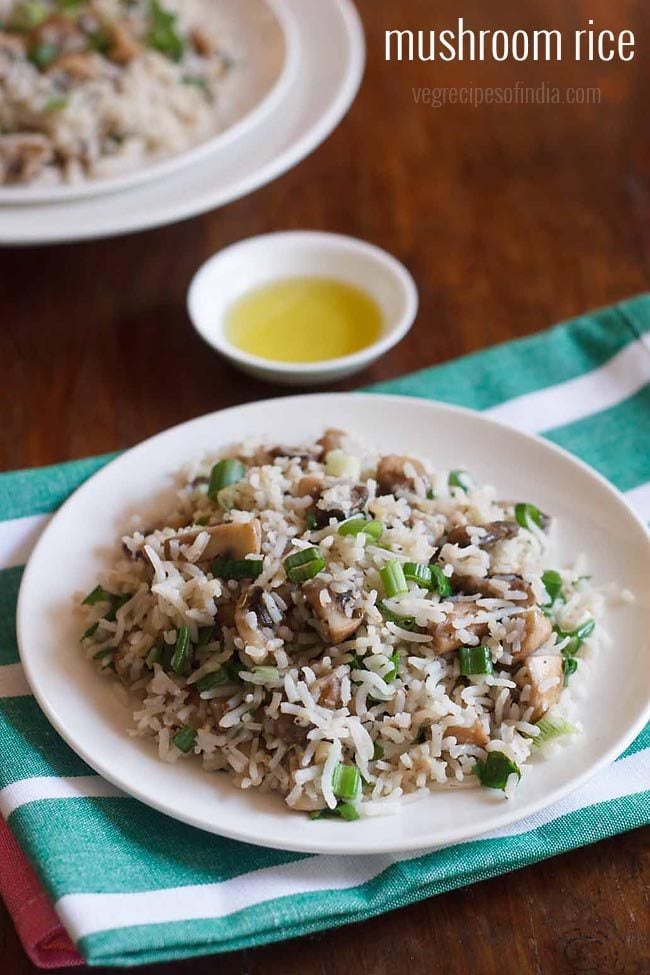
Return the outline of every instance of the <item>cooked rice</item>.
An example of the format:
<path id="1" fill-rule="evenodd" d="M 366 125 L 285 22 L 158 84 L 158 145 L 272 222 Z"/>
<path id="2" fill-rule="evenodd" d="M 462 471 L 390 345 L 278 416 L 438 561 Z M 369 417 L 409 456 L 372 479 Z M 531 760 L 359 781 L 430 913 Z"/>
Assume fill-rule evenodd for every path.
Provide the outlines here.
<path id="1" fill-rule="evenodd" d="M 214 21 L 214 0 L 86 0 L 63 8 L 57 0 L 0 0 L 0 183 L 51 185 L 119 175 L 182 151 L 211 136 L 221 129 L 220 94 L 224 77 L 232 65 L 231 55 L 209 25 Z"/>
<path id="2" fill-rule="evenodd" d="M 138 519 L 100 583 L 114 599 L 83 606 L 86 651 L 104 673 L 117 674 L 132 696 L 133 734 L 153 738 L 163 762 L 199 758 L 207 772 L 227 771 L 235 786 L 277 791 L 292 809 L 312 811 L 338 807 L 331 776 L 340 762 L 360 771 L 364 786 L 354 802 L 357 811 L 371 815 L 398 810 L 403 796 L 424 794 L 437 787 L 478 785 L 477 772 L 492 752 L 501 752 L 526 775 L 540 717 L 573 716 L 569 690 L 563 688 L 562 650 L 570 638 L 560 636 L 601 615 L 604 599 L 580 569 L 561 569 L 562 593 L 550 608 L 543 581 L 548 539 L 537 525 L 521 528 L 514 519 L 514 503 L 500 500 L 490 486 L 449 487 L 450 475 L 406 458 L 392 458 L 402 470 L 387 484 L 382 459 L 350 436 L 328 432 L 325 447 L 333 441 L 361 463 L 359 480 L 328 476 L 326 450 L 318 443 L 288 449 L 247 442 L 186 469 L 179 482 L 176 506 L 152 526 Z M 253 582 L 216 579 L 204 554 L 214 525 L 236 525 L 246 533 L 257 521 L 261 527 L 261 573 Z M 407 592 L 386 598 L 379 572 L 389 560 L 440 565 L 454 592 L 445 598 L 410 581 Z M 289 582 L 283 559 L 309 546 L 318 546 L 327 564 L 313 582 Z M 207 487 L 213 465 L 225 456 L 245 461 L 246 475 L 210 501 Z M 461 677 L 458 647 L 487 647 L 494 670 L 485 676 Z M 386 526 L 379 542 L 366 534 L 339 535 L 341 520 L 362 512 Z M 183 627 L 189 628 L 192 661 L 180 675 L 168 663 Z M 598 626 L 580 648 L 580 672 L 599 635 Z M 195 736 L 186 756 L 173 741 L 182 728 Z M 338 609 L 344 638 L 323 619 Z M 511 771 L 503 788 L 507 797 L 513 793 L 520 776 Z M 202 691 L 196 685 L 218 673 L 224 681 Z"/>

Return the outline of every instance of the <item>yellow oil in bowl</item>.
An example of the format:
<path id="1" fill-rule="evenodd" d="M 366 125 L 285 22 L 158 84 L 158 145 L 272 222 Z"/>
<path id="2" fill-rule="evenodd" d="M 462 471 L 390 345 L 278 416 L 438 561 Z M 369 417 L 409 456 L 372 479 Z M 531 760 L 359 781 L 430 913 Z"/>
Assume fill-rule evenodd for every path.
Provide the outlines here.
<path id="1" fill-rule="evenodd" d="M 249 354 L 273 361 L 292 363 L 320 362 L 346 356 L 368 347 L 381 336 L 383 317 L 378 304 L 369 294 L 355 286 L 334 279 L 314 277 L 296 277 L 279 280 L 256 288 L 234 303 L 226 316 L 225 335 L 232 345 Z"/>

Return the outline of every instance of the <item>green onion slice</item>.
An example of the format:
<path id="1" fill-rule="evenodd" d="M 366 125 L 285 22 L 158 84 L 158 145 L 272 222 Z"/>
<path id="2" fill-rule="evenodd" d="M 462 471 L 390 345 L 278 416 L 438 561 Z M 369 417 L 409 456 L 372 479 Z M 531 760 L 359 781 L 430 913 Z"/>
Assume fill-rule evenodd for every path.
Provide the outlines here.
<path id="1" fill-rule="evenodd" d="M 378 605 L 380 610 L 386 621 L 392 622 L 404 629 L 410 631 L 416 630 L 417 625 L 415 619 L 412 617 L 405 617 L 393 612 L 386 606 L 385 601 L 381 601 Z"/>
<path id="2" fill-rule="evenodd" d="M 498 751 L 490 751 L 485 762 L 476 762 L 474 769 L 484 787 L 495 789 L 505 790 L 508 779 L 511 774 L 515 774 L 521 779 L 521 773 L 519 767 L 502 752 Z"/>
<path id="3" fill-rule="evenodd" d="M 544 523 L 540 510 L 534 505 L 527 503 L 519 503 L 515 505 L 515 518 L 518 524 L 525 529 L 529 529 L 531 522 L 541 529 L 543 529 Z"/>
<path id="4" fill-rule="evenodd" d="M 441 598 L 446 598 L 451 596 L 453 591 L 450 580 L 439 566 L 431 564 L 430 567 L 432 579 L 432 587 L 436 589 Z"/>
<path id="5" fill-rule="evenodd" d="M 558 718 L 544 717 L 535 724 L 539 730 L 539 734 L 531 740 L 534 747 L 539 747 L 556 738 L 569 734 L 578 734 L 578 729 L 563 718 Z"/>
<path id="6" fill-rule="evenodd" d="M 85 597 L 81 604 L 91 606 L 101 602 L 111 602 L 114 594 L 108 593 L 100 584 Z"/>
<path id="7" fill-rule="evenodd" d="M 99 626 L 99 622 L 95 622 L 97 623 L 92 624 L 86 629 L 81 638 L 82 642 L 87 639 L 94 635 L 97 630 Z"/>
<path id="8" fill-rule="evenodd" d="M 189 726 L 185 726 L 174 735 L 171 742 L 182 752 L 186 754 L 192 751 L 197 737 L 197 731 Z"/>
<path id="9" fill-rule="evenodd" d="M 348 536 L 355 536 L 362 533 L 368 536 L 374 541 L 378 541 L 383 535 L 385 528 L 384 524 L 378 520 L 366 520 L 363 515 L 356 515 L 341 523 L 338 529 L 338 534 L 343 537 Z"/>
<path id="10" fill-rule="evenodd" d="M 431 568 L 427 563 L 420 563 L 408 562 L 403 565 L 404 576 L 407 580 L 415 582 L 419 586 L 428 589 L 433 588 L 433 582 Z"/>
<path id="11" fill-rule="evenodd" d="M 28 58 L 39 70 L 43 71 L 51 65 L 57 57 L 59 53 L 57 46 L 51 43 L 43 42 L 32 47 L 28 54 Z"/>
<path id="12" fill-rule="evenodd" d="M 263 572 L 263 559 L 246 559 L 236 560 L 218 559 L 213 563 L 212 570 L 214 577 L 228 581 L 232 580 L 255 579 Z"/>
<path id="13" fill-rule="evenodd" d="M 569 642 L 561 649 L 564 656 L 574 656 L 580 649 L 586 639 L 593 633 L 596 625 L 594 619 L 588 619 L 573 631 L 568 632 L 564 631 L 559 628 L 555 630 L 560 640 L 569 638 Z"/>
<path id="14" fill-rule="evenodd" d="M 347 821 L 354 821 L 360 819 L 360 814 L 353 804 L 346 802 L 339 802 L 334 810 L 326 808 L 315 810 L 309 813 L 309 819 L 314 820 L 322 818 L 339 817 Z"/>
<path id="15" fill-rule="evenodd" d="M 393 559 L 380 569 L 379 574 L 386 593 L 389 598 L 408 592 L 408 587 L 404 573 L 403 567 L 397 559 Z"/>
<path id="16" fill-rule="evenodd" d="M 569 678 L 578 670 L 578 662 L 574 657 L 568 656 L 563 658 L 563 668 L 564 682 L 563 680 L 564 687 L 567 687 L 569 683 Z"/>
<path id="17" fill-rule="evenodd" d="M 206 674 L 196 683 L 196 687 L 200 694 L 211 690 L 230 682 L 231 679 L 226 668 L 220 668 L 220 669 Z"/>
<path id="18" fill-rule="evenodd" d="M 489 649 L 482 646 L 477 647 L 461 647 L 458 652 L 460 667 L 460 672 L 462 676 L 488 675 L 494 671 Z"/>
<path id="19" fill-rule="evenodd" d="M 234 459 L 223 459 L 214 465 L 211 471 L 208 489 L 208 497 L 214 502 L 218 501 L 219 492 L 223 489 L 242 480 L 246 473 L 247 468 L 241 461 Z"/>
<path id="20" fill-rule="evenodd" d="M 188 625 L 182 625 L 178 632 L 174 653 L 171 662 L 171 667 L 174 672 L 179 675 L 185 670 L 186 665 L 189 661 L 190 645 L 190 631 Z"/>
<path id="21" fill-rule="evenodd" d="M 318 575 L 326 566 L 326 562 L 319 548 L 315 547 L 310 547 L 301 551 L 292 554 L 284 560 L 284 565 L 287 576 L 291 581 L 299 583 L 307 581 Z"/>
<path id="22" fill-rule="evenodd" d="M 546 570 L 542 576 L 542 582 L 547 592 L 549 599 L 545 605 L 552 605 L 561 594 L 563 583 L 560 574 L 555 570 Z"/>
<path id="23" fill-rule="evenodd" d="M 359 793 L 361 785 L 361 778 L 359 770 L 356 766 L 346 765 L 342 763 L 338 763 L 334 769 L 332 777 L 332 790 L 337 798 L 345 800 L 355 800 Z"/>
<path id="24" fill-rule="evenodd" d="M 307 531 L 311 531 L 317 528 L 317 518 L 316 514 L 313 510 L 307 511 L 305 526 Z"/>
<path id="25" fill-rule="evenodd" d="M 400 653 L 397 649 L 391 656 L 390 661 L 391 659 L 392 668 L 382 679 L 388 684 L 392 683 L 398 675 L 400 660 Z"/>
<path id="26" fill-rule="evenodd" d="M 452 470 L 448 477 L 448 486 L 451 488 L 460 488 L 466 493 L 475 485 L 472 476 L 465 469 Z"/>
<path id="27" fill-rule="evenodd" d="M 252 673 L 262 678 L 265 683 L 278 682 L 281 678 L 277 667 L 269 666 L 256 666 L 252 668 Z"/>
<path id="28" fill-rule="evenodd" d="M 160 664 L 163 657 L 163 648 L 159 645 L 155 645 L 150 650 L 146 658 L 146 663 L 149 668 L 152 669 L 156 663 Z"/>
<path id="29" fill-rule="evenodd" d="M 199 627 L 198 634 L 197 647 L 204 647 L 213 641 L 216 631 L 216 626 Z"/>
<path id="30" fill-rule="evenodd" d="M 374 761 L 379 760 L 384 758 L 384 748 L 379 742 L 375 742 L 374 747 L 372 759 Z"/>

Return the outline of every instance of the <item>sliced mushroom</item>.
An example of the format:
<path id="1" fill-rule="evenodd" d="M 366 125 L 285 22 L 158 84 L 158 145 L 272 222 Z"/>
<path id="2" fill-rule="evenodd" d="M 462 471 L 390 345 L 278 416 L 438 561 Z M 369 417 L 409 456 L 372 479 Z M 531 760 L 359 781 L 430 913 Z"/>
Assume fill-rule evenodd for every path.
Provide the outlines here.
<path id="1" fill-rule="evenodd" d="M 335 709 L 341 707 L 341 679 L 334 674 L 330 674 L 325 677 L 318 680 L 311 688 L 312 693 L 317 692 L 317 700 L 320 705 L 331 709 Z"/>
<path id="2" fill-rule="evenodd" d="M 242 559 L 251 554 L 258 555 L 261 551 L 261 522 L 257 519 L 253 519 L 247 522 L 234 522 L 198 528 L 166 540 L 164 544 L 164 553 L 167 560 L 172 557 L 172 543 L 177 543 L 181 546 L 191 546 L 203 532 L 207 533 L 209 537 L 208 543 L 200 557 L 200 561 L 206 561 L 220 557 L 233 560 Z"/>
<path id="3" fill-rule="evenodd" d="M 271 725 L 272 734 L 284 743 L 289 745 L 304 744 L 306 740 L 309 727 L 298 723 L 294 715 L 281 713 L 278 717 L 274 719 Z"/>
<path id="4" fill-rule="evenodd" d="M 319 498 L 323 488 L 323 482 L 320 477 L 309 475 L 301 478 L 297 486 L 296 493 L 298 497 L 302 498 L 310 496 L 315 500 Z"/>
<path id="5" fill-rule="evenodd" d="M 217 53 L 219 49 L 219 41 L 216 34 L 209 32 L 203 25 L 192 28 L 190 32 L 190 40 L 196 52 L 204 57 L 209 57 Z"/>
<path id="6" fill-rule="evenodd" d="M 432 638 L 431 642 L 434 652 L 441 655 L 454 651 L 463 645 L 463 641 L 459 635 L 459 628 L 455 624 L 468 615 L 472 608 L 472 604 L 462 603 L 454 603 L 445 620 L 439 623 L 430 624 L 427 629 Z M 469 632 L 474 633 L 479 639 L 487 635 L 489 629 L 487 621 L 468 625 L 461 628 Z"/>
<path id="7" fill-rule="evenodd" d="M 452 736 L 456 738 L 457 744 L 462 745 L 467 744 L 485 747 L 489 741 L 489 737 L 485 730 L 481 721 L 477 719 L 473 724 L 469 726 L 452 724 L 447 727 L 444 733 L 445 737 Z"/>
<path id="8" fill-rule="evenodd" d="M 109 31 L 110 41 L 110 47 L 108 51 L 108 56 L 111 60 L 120 64 L 127 64 L 136 58 L 142 50 L 142 46 L 135 38 L 128 24 L 123 21 L 117 21 L 111 24 Z"/>
<path id="9" fill-rule="evenodd" d="M 364 511 L 369 495 L 368 490 L 365 485 L 360 484 L 350 486 L 348 497 L 343 503 L 345 507 L 326 507 L 326 501 L 322 498 L 317 501 L 314 510 L 317 528 L 326 528 L 333 517 L 336 521 L 341 521 L 360 513 Z M 338 485 L 338 491 L 345 491 L 345 485 Z"/>
<path id="10" fill-rule="evenodd" d="M 275 624 L 264 601 L 264 591 L 259 587 L 253 586 L 243 593 L 236 606 L 234 614 L 234 622 L 237 630 L 246 647 L 252 647 L 262 650 L 270 640 L 274 638 L 273 628 Z M 255 617 L 254 623 L 250 618 L 251 612 Z"/>
<path id="11" fill-rule="evenodd" d="M 545 642 L 549 639 L 553 632 L 553 628 L 549 619 L 537 608 L 528 611 L 524 615 L 524 632 L 521 641 L 521 647 L 518 656 L 525 657 L 529 656 L 542 647 Z"/>
<path id="12" fill-rule="evenodd" d="M 336 645 L 351 637 L 361 625 L 362 619 L 362 613 L 358 603 L 358 594 L 348 591 L 341 593 L 333 591 L 324 583 L 320 581 L 315 581 L 304 586 L 303 591 L 307 603 L 316 617 L 314 626 L 327 644 Z M 327 593 L 324 602 L 321 597 L 322 593 Z M 346 611 L 351 608 L 351 615 Z"/>
<path id="13" fill-rule="evenodd" d="M 531 657 L 526 661 L 526 666 L 520 669 L 515 676 L 516 683 L 523 689 L 526 685 L 530 685 L 531 690 L 529 699 L 524 704 L 533 708 L 531 720 L 536 721 L 544 715 L 549 708 L 558 702 L 563 688 L 563 663 L 561 655 L 543 655 Z"/>
<path id="14" fill-rule="evenodd" d="M 474 576 L 466 576 L 454 575 L 451 580 L 454 591 L 468 595 L 480 594 L 484 598 L 506 599 L 527 608 L 536 605 L 536 600 L 531 584 L 518 575 L 495 575 L 482 578 Z M 514 593 L 524 593 L 515 597 Z"/>
<path id="15" fill-rule="evenodd" d="M 84 81 L 95 79 L 101 76 L 104 72 L 104 62 L 95 52 L 73 52 L 59 56 L 49 67 L 46 73 L 51 74 L 58 72 L 63 72 L 70 78 L 75 80 Z"/>
<path id="16" fill-rule="evenodd" d="M 377 469 L 378 494 L 398 496 L 409 493 L 424 497 L 429 487 L 429 481 L 423 464 L 417 460 L 406 456 L 388 455 L 380 459 Z"/>
<path id="17" fill-rule="evenodd" d="M 334 450 L 343 449 L 347 438 L 345 432 L 334 428 L 328 428 L 317 442 L 322 449 L 324 456 Z"/>
<path id="18" fill-rule="evenodd" d="M 505 521 L 495 521 L 479 526 L 484 530 L 484 534 L 476 535 L 476 545 L 480 548 L 487 548 L 499 542 L 516 537 L 519 532 L 519 527 L 515 522 Z M 467 526 L 454 528 L 447 536 L 447 542 L 463 547 L 472 544 L 473 533 L 471 528 Z"/>
<path id="19" fill-rule="evenodd" d="M 0 183 L 12 184 L 29 182 L 37 177 L 52 158 L 52 147 L 50 142 L 45 136 L 35 133 L 17 133 L 19 134 L 0 135 Z"/>

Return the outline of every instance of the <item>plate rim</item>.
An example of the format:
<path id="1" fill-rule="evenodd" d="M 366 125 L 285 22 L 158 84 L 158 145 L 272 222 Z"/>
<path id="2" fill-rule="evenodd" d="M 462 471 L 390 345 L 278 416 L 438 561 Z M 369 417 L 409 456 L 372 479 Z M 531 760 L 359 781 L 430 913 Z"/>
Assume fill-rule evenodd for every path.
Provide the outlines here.
<path id="1" fill-rule="evenodd" d="M 211 412 L 174 425 L 149 437 L 121 453 L 84 482 L 55 513 L 36 544 L 22 576 L 17 605 L 16 628 L 20 659 L 32 693 L 47 719 L 71 749 L 102 777 L 127 795 L 171 818 L 206 832 L 254 845 L 293 852 L 317 854 L 362 855 L 385 853 L 406 853 L 479 840 L 485 835 L 463 826 L 446 828 L 445 841 L 436 844 L 435 838 L 402 839 L 392 842 L 374 842 L 353 846 L 349 843 L 315 840 L 311 843 L 291 841 L 290 830 L 281 842 L 252 839 L 249 833 L 236 828 L 216 829 L 191 814 L 170 813 L 164 802 L 145 797 L 117 772 L 94 760 L 83 744 L 78 743 L 61 722 L 34 674 L 24 644 L 25 617 L 28 611 L 26 604 L 32 566 L 56 519 L 72 505 L 79 494 L 92 493 L 96 482 L 107 469 L 128 461 L 134 452 L 190 425 L 244 410 L 262 408 L 267 404 L 285 404 L 301 400 L 364 399 L 414 403 L 485 423 L 503 430 L 523 441 L 535 441 L 574 466 L 583 474 L 596 479 L 641 529 L 650 560 L 650 530 L 619 490 L 600 473 L 562 447 L 538 435 L 521 431 L 480 411 L 425 398 L 375 392 L 334 392 L 291 395 L 246 403 Z M 530 802 L 522 812 L 514 805 L 504 807 L 497 821 L 491 825 L 487 835 L 522 821 L 551 806 L 573 793 L 621 755 L 638 736 L 650 719 L 650 698 L 644 708 L 623 734 L 579 775 L 553 789 L 549 795 Z"/>
<path id="2" fill-rule="evenodd" d="M 287 144 L 261 166 L 242 179 L 233 179 L 224 193 L 220 186 L 178 204 L 170 203 L 163 209 L 157 209 L 153 215 L 133 208 L 133 215 L 124 213 L 116 220 L 109 216 L 103 216 L 101 226 L 97 226 L 92 217 L 82 216 L 72 228 L 66 218 L 66 205 L 89 206 L 109 199 L 118 201 L 138 188 L 125 189 L 93 198 L 83 198 L 55 203 L 32 204 L 24 207 L 6 205 L 5 213 L 18 213 L 22 209 L 41 214 L 42 222 L 48 225 L 47 232 L 15 228 L 4 233 L 0 219 L 0 247 L 15 246 L 43 246 L 92 240 L 101 240 L 138 233 L 179 223 L 235 202 L 266 186 L 298 165 L 321 145 L 339 125 L 353 104 L 364 76 L 366 57 L 365 35 L 361 18 L 353 0 L 330 0 L 318 10 L 340 17 L 347 41 L 347 67 L 331 97 L 316 119 L 303 126 L 297 138 L 293 135 Z M 186 167 L 185 172 L 191 173 L 194 167 L 208 164 L 211 154 L 218 155 L 221 147 L 215 147 L 203 158 Z M 268 124 L 282 105 L 281 100 L 260 124 Z M 157 184 L 161 187 L 178 176 L 178 172 L 160 178 Z M 232 146 L 253 135 L 250 130 L 233 139 Z M 300 0 L 294 0 L 298 11 Z"/>

